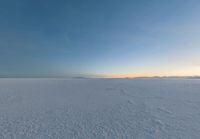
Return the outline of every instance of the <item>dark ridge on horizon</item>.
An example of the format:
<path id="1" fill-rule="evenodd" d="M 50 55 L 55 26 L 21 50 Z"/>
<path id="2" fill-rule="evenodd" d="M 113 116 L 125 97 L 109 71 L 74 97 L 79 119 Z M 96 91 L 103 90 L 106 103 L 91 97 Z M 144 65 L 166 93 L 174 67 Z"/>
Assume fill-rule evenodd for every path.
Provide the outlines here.
<path id="1" fill-rule="evenodd" d="M 17 74 L 19 75 L 14 74 L 16 75 L 0 75 L 0 78 L 62 78 L 71 79 L 69 78 L 76 79 L 85 79 L 92 78 L 90 79 L 95 78 L 104 78 L 102 77 L 97 76 L 81 75 L 60 75 L 46 74 L 40 75 L 42 74 L 36 74 L 30 75 L 32 74 L 26 75 Z"/>
<path id="2" fill-rule="evenodd" d="M 154 79 L 158 78 L 156 79 L 163 78 L 161 79 L 170 78 L 180 78 L 193 79 L 200 79 L 200 76 L 154 76 L 150 77 L 135 77 L 135 79 L 140 79 L 145 78 L 143 79 L 148 78 L 156 78 Z"/>
<path id="3" fill-rule="evenodd" d="M 72 78 L 72 76 L 68 76 L 56 75 L 0 75 L 0 78 Z"/>
<path id="4" fill-rule="evenodd" d="M 200 79 L 200 76 L 157 76 L 147 77 L 143 76 L 139 77 L 127 77 L 117 78 L 105 77 L 101 77 L 95 76 L 97 77 L 91 76 L 72 76 L 56 75 L 0 75 L 0 78 L 61 78 L 65 79 L 63 78 L 70 79 L 148 79 L 152 78 L 157 79 L 161 79 L 176 78 L 194 79 Z"/>

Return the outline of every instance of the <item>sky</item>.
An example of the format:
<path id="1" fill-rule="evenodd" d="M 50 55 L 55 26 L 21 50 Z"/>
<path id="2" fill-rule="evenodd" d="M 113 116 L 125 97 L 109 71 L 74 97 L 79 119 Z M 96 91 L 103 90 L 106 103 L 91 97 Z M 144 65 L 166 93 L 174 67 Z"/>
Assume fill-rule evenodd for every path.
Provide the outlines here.
<path id="1" fill-rule="evenodd" d="M 200 75 L 200 16 L 200 0 L 0 0 L 0 76 L 46 76 L 107 77 L 129 77 L 152 76 L 193 76 Z"/>

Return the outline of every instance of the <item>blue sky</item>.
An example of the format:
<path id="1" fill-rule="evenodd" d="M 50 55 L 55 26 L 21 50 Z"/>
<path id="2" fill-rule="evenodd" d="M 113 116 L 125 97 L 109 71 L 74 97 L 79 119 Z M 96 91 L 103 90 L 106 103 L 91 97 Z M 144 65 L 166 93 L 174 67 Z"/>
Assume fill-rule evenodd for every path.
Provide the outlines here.
<path id="1" fill-rule="evenodd" d="M 200 33 L 200 1 L 196 0 L 100 0 L 6 0 L 1 0 L 0 6 L 0 75 L 5 76 L 20 75 L 18 76 L 35 75 L 84 76 L 118 77 L 135 76 L 152 76 L 156 75 L 160 76 L 181 75 L 200 75 L 200 43 L 199 39 Z"/>

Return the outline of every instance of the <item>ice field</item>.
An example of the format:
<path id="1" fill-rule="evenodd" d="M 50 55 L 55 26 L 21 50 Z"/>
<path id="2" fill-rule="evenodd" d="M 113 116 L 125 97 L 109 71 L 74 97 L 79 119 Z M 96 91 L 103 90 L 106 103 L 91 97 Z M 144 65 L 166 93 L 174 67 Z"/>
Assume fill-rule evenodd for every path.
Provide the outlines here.
<path id="1" fill-rule="evenodd" d="M 163 78 L 129 79 L 48 79 L 26 78 L 22 79 L 2 78 L 0 81 L 0 138 L 3 139 L 199 139 L 200 135 L 200 79 L 171 78 L 161 79 Z"/>

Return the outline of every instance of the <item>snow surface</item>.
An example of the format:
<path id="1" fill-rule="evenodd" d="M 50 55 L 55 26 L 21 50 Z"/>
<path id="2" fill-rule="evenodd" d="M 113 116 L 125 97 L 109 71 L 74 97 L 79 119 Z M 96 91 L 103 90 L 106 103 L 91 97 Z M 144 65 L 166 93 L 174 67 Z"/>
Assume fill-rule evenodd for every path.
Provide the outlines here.
<path id="1" fill-rule="evenodd" d="M 0 139 L 88 139 L 180 139 L 199 139 L 200 135 L 200 80 L 196 79 L 155 79 L 152 78 L 148 79 L 0 79 Z"/>

